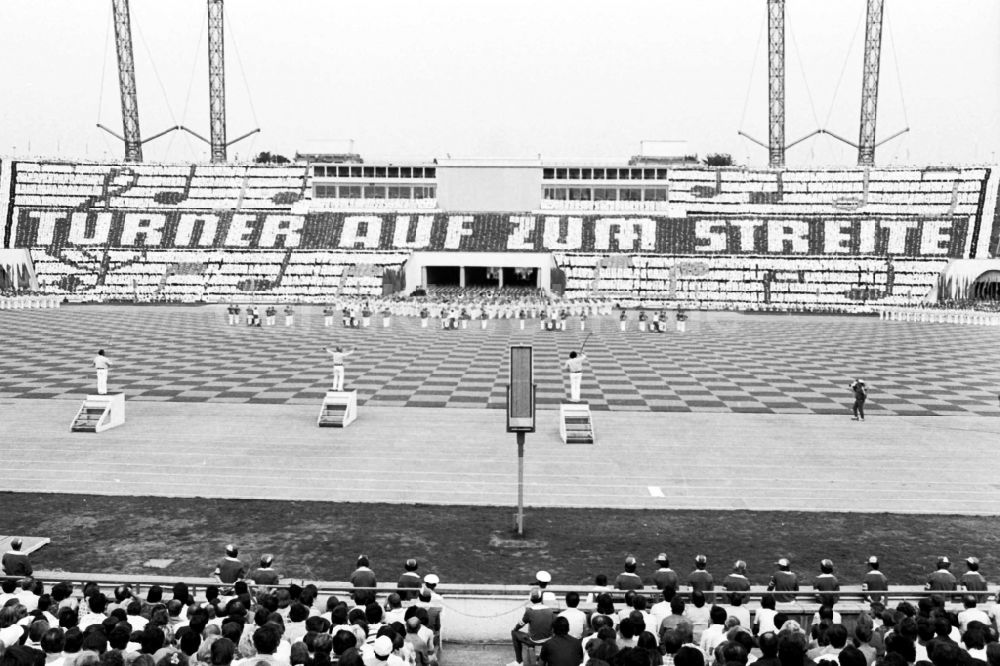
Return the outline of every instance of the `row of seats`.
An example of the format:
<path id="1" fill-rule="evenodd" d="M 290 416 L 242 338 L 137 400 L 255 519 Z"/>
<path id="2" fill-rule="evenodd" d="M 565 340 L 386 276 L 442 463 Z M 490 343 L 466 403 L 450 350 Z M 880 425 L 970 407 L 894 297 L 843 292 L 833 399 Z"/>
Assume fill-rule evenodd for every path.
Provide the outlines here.
<path id="1" fill-rule="evenodd" d="M 933 291 L 946 260 L 901 260 L 888 263 L 882 258 L 811 259 L 776 257 L 719 257 L 688 259 L 684 258 L 619 256 L 609 259 L 593 255 L 569 254 L 556 256 L 557 263 L 564 268 L 567 278 L 567 294 L 586 293 L 618 297 L 630 304 L 658 307 L 661 302 L 669 300 L 694 300 L 709 308 L 752 308 L 771 303 L 808 309 L 815 306 L 839 305 L 850 306 L 861 304 L 904 305 L 922 303 Z"/>
<path id="2" fill-rule="evenodd" d="M 306 196 L 309 169 L 304 166 L 294 167 L 207 165 L 96 164 L 18 162 L 13 202 L 16 206 L 130 208 L 142 209 L 170 207 L 203 208 L 207 210 L 221 208 L 290 210 L 292 204 Z"/>
<path id="3" fill-rule="evenodd" d="M 933 289 L 945 262 L 940 260 L 894 262 L 891 282 L 884 259 L 818 259 L 815 266 L 808 259 L 773 257 L 714 257 L 708 258 L 630 257 L 607 268 L 599 265 L 607 259 L 599 255 L 556 255 L 567 276 L 566 293 L 570 298 L 591 294 L 641 304 L 670 300 L 698 300 L 709 306 L 736 307 L 773 303 L 808 305 L 845 304 L 878 299 L 883 305 L 904 305 L 922 302 Z M 400 270 L 408 255 L 398 252 L 220 251 L 181 251 L 171 250 L 113 251 L 64 250 L 53 254 L 43 248 L 32 252 L 41 290 L 57 294 L 91 292 L 95 295 L 126 294 L 153 296 L 164 292 L 173 295 L 189 294 L 193 299 L 219 300 L 254 290 L 319 302 L 336 294 L 380 295 L 386 268 Z"/>
<path id="4" fill-rule="evenodd" d="M 977 215 L 987 173 L 983 168 L 874 169 L 736 170 L 693 167 L 668 169 L 665 179 L 653 181 L 666 192 L 666 201 L 595 201 L 539 199 L 540 210 L 593 211 L 668 211 L 674 206 L 706 212 L 737 213 L 752 210 L 756 214 L 827 212 L 833 207 L 880 214 Z M 288 210 L 304 199 L 317 208 L 382 210 L 436 209 L 437 200 L 393 200 L 321 199 L 312 197 L 309 166 L 118 164 L 83 164 L 25 161 L 16 163 L 17 175 L 14 187 L 14 205 L 21 206 L 85 208 L 96 204 L 104 208 L 170 208 L 182 205 L 186 208 Z"/>
<path id="5" fill-rule="evenodd" d="M 977 215 L 987 173 L 984 168 L 961 168 L 910 170 L 875 169 L 788 170 L 780 171 L 718 170 L 707 168 L 668 169 L 666 178 L 655 181 L 657 187 L 666 190 L 666 201 L 598 201 L 584 192 L 575 200 L 544 199 L 541 205 L 542 210 L 587 211 L 669 211 L 673 209 L 691 211 L 737 213 L 752 210 L 755 214 L 828 212 L 832 209 L 846 209 L 878 214 Z M 597 183 L 589 183 L 582 188 L 597 187 Z"/>

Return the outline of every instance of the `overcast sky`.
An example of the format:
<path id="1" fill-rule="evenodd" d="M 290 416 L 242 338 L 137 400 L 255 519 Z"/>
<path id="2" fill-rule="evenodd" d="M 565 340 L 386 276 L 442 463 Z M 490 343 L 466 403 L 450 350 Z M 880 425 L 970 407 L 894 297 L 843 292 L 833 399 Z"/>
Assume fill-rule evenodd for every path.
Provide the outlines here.
<path id="1" fill-rule="evenodd" d="M 730 152 L 739 162 L 766 165 L 767 151 L 737 136 L 737 129 L 767 141 L 766 0 L 678 0 L 597 2 L 589 0 L 390 0 L 347 3 L 333 0 L 229 0 L 226 5 L 227 106 L 229 139 L 259 126 L 263 132 L 230 148 L 230 159 L 268 150 L 287 154 L 322 147 L 345 150 L 349 139 L 364 158 L 429 159 L 434 157 L 624 159 L 639 152 L 642 140 L 686 140 L 689 153 Z M 881 139 L 909 125 L 911 132 L 878 149 L 876 162 L 917 164 L 996 162 L 1000 149 L 1000 3 L 995 0 L 886 0 L 877 136 Z M 122 132 L 110 0 L 0 0 L 0 154 L 103 158 L 121 155 L 121 143 L 94 127 L 97 121 Z M 788 0 L 786 10 L 786 136 L 789 142 L 821 126 L 857 141 L 864 29 L 865 0 Z M 181 123 L 208 137 L 206 13 L 205 0 L 131 0 L 141 132 L 144 137 Z M 857 151 L 821 136 L 789 149 L 788 164 L 854 164 Z M 207 161 L 208 146 L 178 132 L 145 145 L 146 160 Z"/>

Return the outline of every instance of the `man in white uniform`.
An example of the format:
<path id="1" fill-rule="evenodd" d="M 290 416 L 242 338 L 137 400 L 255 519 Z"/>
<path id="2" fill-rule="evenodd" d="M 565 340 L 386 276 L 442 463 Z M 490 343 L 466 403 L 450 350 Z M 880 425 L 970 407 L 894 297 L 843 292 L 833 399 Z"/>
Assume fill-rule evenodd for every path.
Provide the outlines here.
<path id="1" fill-rule="evenodd" d="M 103 349 L 98 352 L 93 361 L 97 376 L 97 394 L 102 395 L 107 394 L 107 386 L 108 368 L 112 365 L 106 357 Z"/>
<path id="2" fill-rule="evenodd" d="M 580 402 L 581 383 L 582 377 L 583 361 L 587 358 L 585 354 L 573 351 L 569 353 L 569 358 L 564 365 L 570 376 L 570 400 L 573 402 Z"/>
<path id="3" fill-rule="evenodd" d="M 355 350 L 345 351 L 339 345 L 333 349 L 325 348 L 325 351 L 333 357 L 333 385 L 331 390 L 336 391 L 343 391 L 344 379 L 344 358 Z"/>

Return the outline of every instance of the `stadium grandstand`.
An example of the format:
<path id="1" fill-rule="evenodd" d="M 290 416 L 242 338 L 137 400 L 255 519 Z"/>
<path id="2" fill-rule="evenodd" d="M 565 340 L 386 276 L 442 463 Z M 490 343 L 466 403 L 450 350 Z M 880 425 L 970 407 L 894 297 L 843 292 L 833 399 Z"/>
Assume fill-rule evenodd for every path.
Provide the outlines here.
<path id="1" fill-rule="evenodd" d="M 139 300 L 221 302 L 248 299 L 322 303 L 332 296 L 405 294 L 421 287 L 534 287 L 568 298 L 599 297 L 630 307 L 688 306 L 707 309 L 870 310 L 887 306 L 916 306 L 956 297 L 940 287 L 949 265 L 990 257 L 999 236 L 998 173 L 989 167 L 769 169 L 607 165 L 442 161 L 434 163 L 313 163 L 284 166 L 104 164 L 16 160 L 3 162 L 2 187 L 11 194 L 3 208 L 5 247 L 28 250 L 24 265 L 38 292 L 77 301 Z"/>

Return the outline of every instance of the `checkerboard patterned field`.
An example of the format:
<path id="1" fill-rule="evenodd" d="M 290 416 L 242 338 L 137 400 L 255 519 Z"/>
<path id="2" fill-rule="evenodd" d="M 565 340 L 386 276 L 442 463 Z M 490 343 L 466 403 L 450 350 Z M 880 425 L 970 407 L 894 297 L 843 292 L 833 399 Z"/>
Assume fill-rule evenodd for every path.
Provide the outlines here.
<path id="1" fill-rule="evenodd" d="M 109 390 L 125 390 L 128 399 L 181 402 L 318 403 L 330 382 L 332 364 L 322 348 L 336 343 L 358 351 L 347 358 L 346 387 L 358 390 L 360 403 L 394 406 L 504 408 L 507 380 L 507 348 L 512 344 L 534 345 L 538 406 L 552 409 L 565 397 L 569 382 L 560 365 L 587 333 L 540 331 L 536 321 L 520 332 L 517 321 L 491 321 L 485 331 L 472 321 L 468 330 L 422 329 L 416 319 L 394 318 L 390 327 L 350 329 L 324 328 L 319 308 L 298 307 L 295 325 L 260 329 L 228 325 L 222 306 L 72 306 L 51 310 L 0 311 L 5 350 L 0 360 L 0 398 L 81 398 L 96 385 L 90 360 L 101 347 L 112 361 Z M 617 317 L 588 321 L 594 331 L 585 348 L 590 362 L 583 379 L 583 397 L 597 410 L 846 414 L 853 399 L 847 383 L 862 376 L 871 388 L 866 410 L 873 415 L 1000 414 L 1000 328 L 882 321 L 868 317 L 746 315 L 727 313 L 693 313 L 686 333 L 652 334 L 618 330 Z"/>

